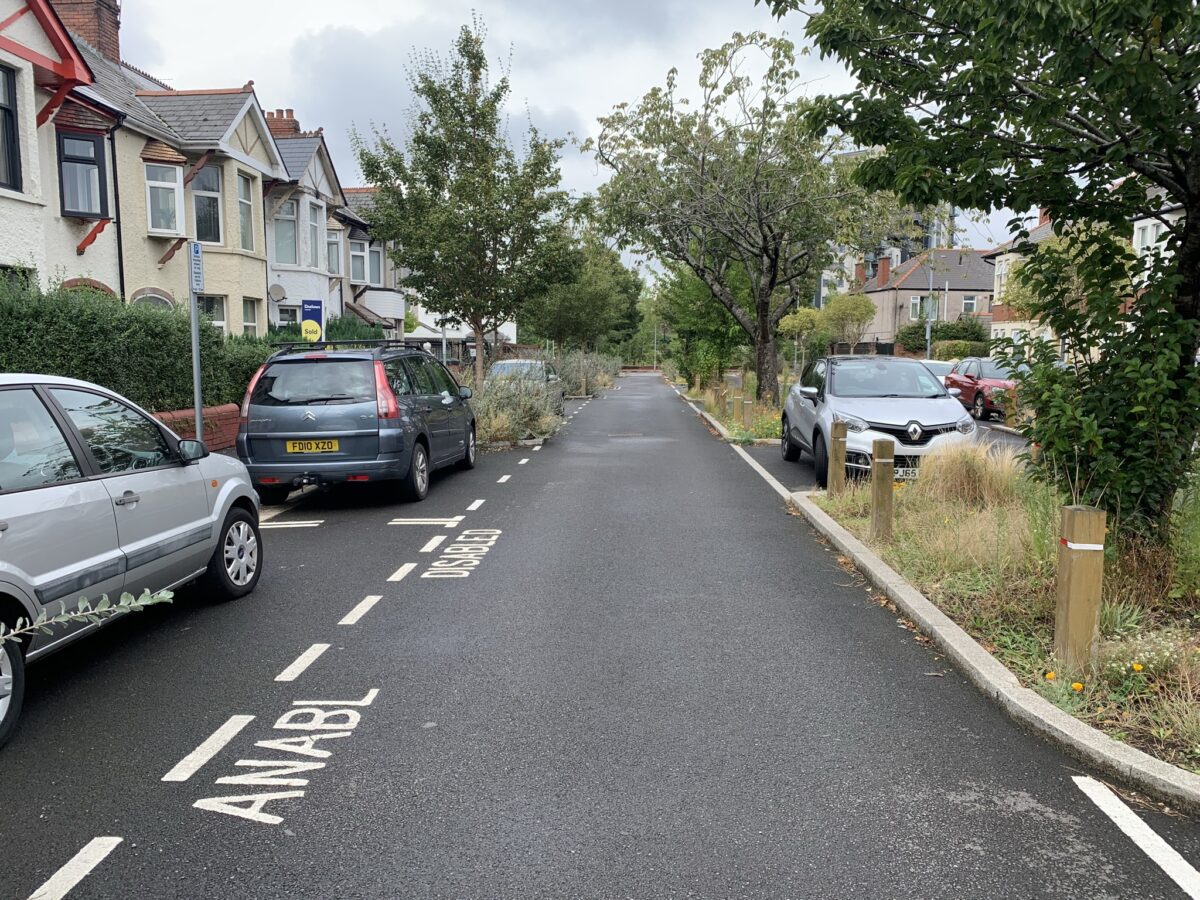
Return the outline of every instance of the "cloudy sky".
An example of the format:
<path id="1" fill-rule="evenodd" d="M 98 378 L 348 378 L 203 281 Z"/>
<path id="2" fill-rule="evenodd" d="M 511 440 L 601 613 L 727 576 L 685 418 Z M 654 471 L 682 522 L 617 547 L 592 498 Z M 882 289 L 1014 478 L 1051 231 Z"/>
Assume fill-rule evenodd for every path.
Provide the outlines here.
<path id="1" fill-rule="evenodd" d="M 636 100 L 677 66 L 681 84 L 695 84 L 698 51 L 720 45 L 736 31 L 764 30 L 802 40 L 803 21 L 796 15 L 779 23 L 752 0 L 369 0 L 207 0 L 201 12 L 192 4 L 154 0 L 123 0 L 122 56 L 177 88 L 234 87 L 253 79 L 259 100 L 266 109 L 293 107 L 303 129 L 323 127 L 344 187 L 362 183 L 347 137 L 352 127 L 368 133 L 374 124 L 400 132 L 411 104 L 406 75 L 415 51 L 446 52 L 460 27 L 478 13 L 487 26 L 495 69 L 510 62 L 514 120 L 528 114 L 545 135 L 586 137 L 594 132 L 596 120 L 619 102 Z M 843 91 L 852 81 L 839 64 L 813 56 L 800 61 L 813 93 Z M 592 160 L 568 146 L 562 166 L 565 185 L 575 193 L 593 189 L 605 177 Z M 993 216 L 991 225 L 971 226 L 963 243 L 987 247 L 1003 239 L 1003 216 Z"/>

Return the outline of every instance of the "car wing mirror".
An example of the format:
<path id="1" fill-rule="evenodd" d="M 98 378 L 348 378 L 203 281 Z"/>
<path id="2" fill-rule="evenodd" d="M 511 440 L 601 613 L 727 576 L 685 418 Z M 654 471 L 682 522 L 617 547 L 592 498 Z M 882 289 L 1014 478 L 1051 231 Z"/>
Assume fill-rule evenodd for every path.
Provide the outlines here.
<path id="1" fill-rule="evenodd" d="M 184 465 L 191 465 L 210 455 L 210 451 L 202 441 L 191 439 L 180 440 L 177 446 L 177 451 L 180 459 Z"/>
<path id="2" fill-rule="evenodd" d="M 954 387 L 947 389 L 950 396 L 956 398 L 960 398 L 962 394 L 961 389 Z"/>
<path id="3" fill-rule="evenodd" d="M 465 400 L 470 399 L 473 395 L 473 389 L 468 386 L 464 385 L 459 387 L 459 394 L 461 398 Z"/>
<path id="4" fill-rule="evenodd" d="M 801 386 L 800 391 L 802 396 L 815 402 L 819 397 L 820 392 L 817 387 L 809 386 Z"/>

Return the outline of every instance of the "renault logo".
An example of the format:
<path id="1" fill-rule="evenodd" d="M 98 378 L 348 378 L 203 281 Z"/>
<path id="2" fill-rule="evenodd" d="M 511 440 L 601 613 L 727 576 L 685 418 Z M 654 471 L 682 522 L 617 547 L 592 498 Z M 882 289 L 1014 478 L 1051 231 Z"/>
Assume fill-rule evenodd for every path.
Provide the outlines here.
<path id="1" fill-rule="evenodd" d="M 923 433 L 923 429 L 921 425 L 915 421 L 909 423 L 906 429 L 907 434 L 913 442 L 919 441 Z"/>
<path id="2" fill-rule="evenodd" d="M 303 419 L 311 422 L 315 422 L 317 417 L 315 415 L 311 410 L 307 410 L 303 415 Z"/>

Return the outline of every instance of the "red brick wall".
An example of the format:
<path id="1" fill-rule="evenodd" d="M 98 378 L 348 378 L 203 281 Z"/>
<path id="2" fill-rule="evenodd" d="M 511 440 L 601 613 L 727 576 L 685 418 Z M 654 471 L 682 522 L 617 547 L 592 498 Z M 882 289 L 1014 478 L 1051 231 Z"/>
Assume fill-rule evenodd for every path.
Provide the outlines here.
<path id="1" fill-rule="evenodd" d="M 80 36 L 111 61 L 120 61 L 119 29 L 120 25 L 120 6 L 118 0 L 51 0 L 52 5 L 67 28 Z"/>
<path id="2" fill-rule="evenodd" d="M 228 449 L 234 446 L 237 432 L 240 409 L 236 403 L 217 406 L 205 407 L 203 413 L 205 443 L 212 452 Z M 194 438 L 194 410 L 186 409 L 155 413 L 156 418 L 183 438 Z"/>

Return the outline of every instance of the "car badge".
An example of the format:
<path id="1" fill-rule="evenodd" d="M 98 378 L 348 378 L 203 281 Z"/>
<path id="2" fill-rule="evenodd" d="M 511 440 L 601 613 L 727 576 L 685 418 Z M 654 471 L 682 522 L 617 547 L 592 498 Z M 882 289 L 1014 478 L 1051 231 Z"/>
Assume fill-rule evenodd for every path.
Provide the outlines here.
<path id="1" fill-rule="evenodd" d="M 921 425 L 914 421 L 915 422 L 910 422 L 906 429 L 908 435 L 913 442 L 919 441 L 923 433 L 923 429 Z"/>
<path id="2" fill-rule="evenodd" d="M 303 416 L 304 420 L 308 421 L 315 422 L 317 418 L 315 414 L 311 410 L 307 410 Z"/>

